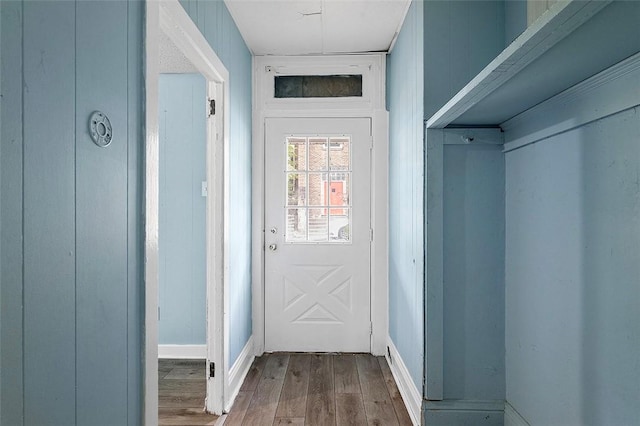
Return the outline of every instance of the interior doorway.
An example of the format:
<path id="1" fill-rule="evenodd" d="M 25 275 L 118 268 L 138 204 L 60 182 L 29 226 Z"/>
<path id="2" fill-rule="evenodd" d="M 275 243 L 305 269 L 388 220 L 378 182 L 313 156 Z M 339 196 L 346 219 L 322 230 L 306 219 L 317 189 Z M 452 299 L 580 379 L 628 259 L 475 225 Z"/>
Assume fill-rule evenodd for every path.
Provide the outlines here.
<path id="1" fill-rule="evenodd" d="M 160 73 L 189 74 L 201 77 L 202 99 L 201 106 L 193 106 L 198 115 L 203 115 L 206 138 L 204 180 L 200 181 L 199 194 L 204 200 L 205 207 L 204 272 L 206 301 L 204 314 L 206 331 L 202 377 L 205 382 L 206 399 L 202 408 L 213 414 L 221 414 L 225 403 L 225 390 L 228 384 L 227 348 L 228 334 L 225 318 L 226 293 L 225 288 L 225 224 L 227 220 L 226 206 L 228 197 L 226 182 L 228 111 L 228 72 L 177 0 L 146 3 L 146 79 L 145 208 L 145 404 L 145 424 L 158 424 L 158 317 L 163 311 L 158 312 L 161 246 L 159 205 L 160 171 L 160 92 Z"/>

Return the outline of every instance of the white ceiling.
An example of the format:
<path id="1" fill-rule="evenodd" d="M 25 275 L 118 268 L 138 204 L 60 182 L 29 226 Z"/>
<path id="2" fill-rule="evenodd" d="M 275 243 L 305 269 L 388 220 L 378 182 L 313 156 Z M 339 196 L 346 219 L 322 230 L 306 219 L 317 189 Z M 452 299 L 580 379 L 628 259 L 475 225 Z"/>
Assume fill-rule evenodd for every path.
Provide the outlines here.
<path id="1" fill-rule="evenodd" d="M 257 55 L 294 55 L 354 53 L 388 51 L 394 41 L 403 21 L 411 0 L 224 0 L 242 35 L 250 50 Z"/>
<path id="2" fill-rule="evenodd" d="M 190 61 L 177 47 L 169 37 L 161 30 L 159 36 L 159 51 L 160 73 L 197 73 L 198 71 L 194 65 Z"/>

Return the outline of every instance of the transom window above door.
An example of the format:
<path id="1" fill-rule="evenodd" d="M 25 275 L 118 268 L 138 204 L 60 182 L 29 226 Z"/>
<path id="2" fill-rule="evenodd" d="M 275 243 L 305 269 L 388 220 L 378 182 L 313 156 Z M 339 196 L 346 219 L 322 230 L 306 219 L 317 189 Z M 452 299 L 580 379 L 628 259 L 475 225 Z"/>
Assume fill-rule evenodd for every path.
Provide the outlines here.
<path id="1" fill-rule="evenodd" d="M 285 208 L 286 222 L 286 243 L 350 243 L 351 211 L 351 135 L 331 136 L 287 136 L 285 141 L 286 153 L 286 204 Z"/>

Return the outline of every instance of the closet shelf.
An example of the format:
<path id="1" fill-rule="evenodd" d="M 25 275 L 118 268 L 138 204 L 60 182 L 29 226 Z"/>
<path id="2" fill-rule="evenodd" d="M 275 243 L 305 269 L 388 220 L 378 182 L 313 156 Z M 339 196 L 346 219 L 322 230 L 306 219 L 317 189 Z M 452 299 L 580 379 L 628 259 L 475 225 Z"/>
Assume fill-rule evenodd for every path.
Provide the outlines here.
<path id="1" fill-rule="evenodd" d="M 640 17 L 640 2 L 589 0 L 575 0 L 556 3 L 506 48 L 474 78 L 427 121 L 427 128 L 435 128 L 471 126 L 496 126 L 609 67 L 640 51 L 640 26 L 636 25 Z"/>

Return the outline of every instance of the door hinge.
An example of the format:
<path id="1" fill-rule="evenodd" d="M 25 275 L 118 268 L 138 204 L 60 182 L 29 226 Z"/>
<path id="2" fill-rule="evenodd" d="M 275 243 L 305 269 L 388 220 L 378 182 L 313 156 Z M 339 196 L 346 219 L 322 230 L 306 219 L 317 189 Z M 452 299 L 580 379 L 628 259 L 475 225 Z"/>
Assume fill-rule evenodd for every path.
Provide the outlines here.
<path id="1" fill-rule="evenodd" d="M 215 99 L 211 99 L 210 101 L 209 99 L 209 116 L 214 116 L 216 112 L 216 104 Z"/>
<path id="2" fill-rule="evenodd" d="M 370 228 L 370 241 L 373 241 L 374 237 L 374 233 L 373 228 Z"/>
<path id="3" fill-rule="evenodd" d="M 370 323 L 370 328 L 369 326 L 370 336 L 373 334 L 373 326 L 371 321 Z"/>
<path id="4" fill-rule="evenodd" d="M 374 140 L 373 136 L 371 136 L 369 137 L 370 145 L 370 149 L 373 149 L 374 145 Z"/>
<path id="5" fill-rule="evenodd" d="M 209 365 L 209 378 L 214 378 L 215 376 L 215 364 L 214 362 L 210 362 Z"/>

